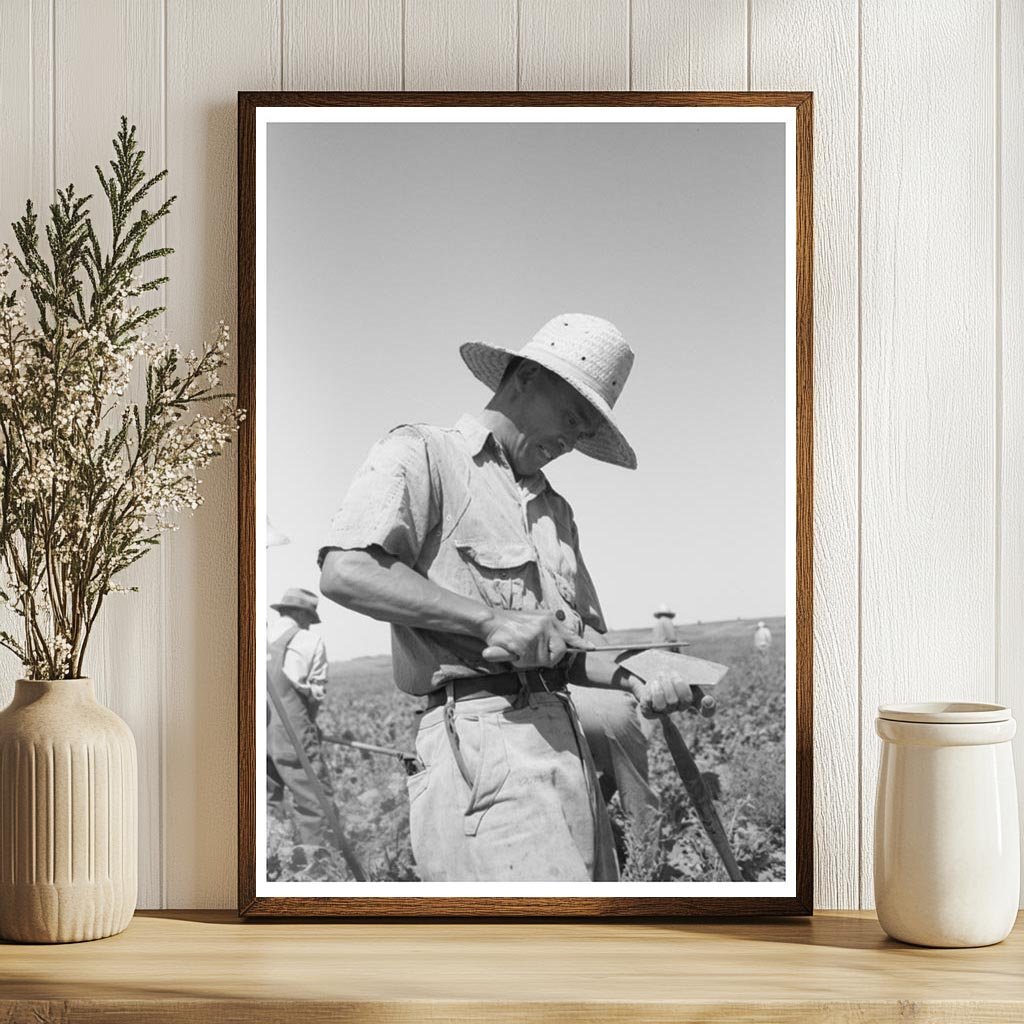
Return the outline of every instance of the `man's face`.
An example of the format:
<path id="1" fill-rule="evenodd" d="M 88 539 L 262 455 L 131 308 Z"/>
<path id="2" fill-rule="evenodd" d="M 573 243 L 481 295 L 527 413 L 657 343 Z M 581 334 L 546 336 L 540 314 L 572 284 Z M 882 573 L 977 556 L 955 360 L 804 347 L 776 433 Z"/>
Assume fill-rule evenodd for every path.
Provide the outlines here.
<path id="1" fill-rule="evenodd" d="M 514 427 L 511 436 L 501 439 L 505 453 L 517 476 L 528 476 L 539 471 L 550 462 L 573 449 L 580 439 L 591 436 L 601 423 L 599 415 L 577 391 L 556 375 L 535 364 L 526 364 L 520 368 L 507 413 Z"/>
<path id="2" fill-rule="evenodd" d="M 298 608 L 288 608 L 283 614 L 287 617 L 291 618 L 300 629 L 306 630 L 311 628 L 314 623 L 312 615 L 304 609 Z"/>

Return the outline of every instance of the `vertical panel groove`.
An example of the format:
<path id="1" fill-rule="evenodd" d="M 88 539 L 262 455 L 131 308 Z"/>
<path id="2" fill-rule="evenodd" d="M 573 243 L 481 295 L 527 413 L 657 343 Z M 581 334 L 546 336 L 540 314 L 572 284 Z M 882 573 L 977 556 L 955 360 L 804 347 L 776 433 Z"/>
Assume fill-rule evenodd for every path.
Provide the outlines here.
<path id="1" fill-rule="evenodd" d="M 856 398 L 857 424 L 856 509 L 856 571 L 857 657 L 856 661 L 857 755 L 856 775 L 857 783 L 857 850 L 855 891 L 858 895 L 858 907 L 862 909 L 864 905 L 862 886 L 864 851 L 863 793 L 864 753 L 863 723 L 864 719 L 863 666 L 863 576 L 862 569 L 863 507 L 863 390 L 863 347 L 862 343 L 863 315 L 862 301 L 863 261 L 862 233 L 863 227 L 863 165 L 862 161 L 863 101 L 862 0 L 857 0 L 856 41 L 856 295 L 856 363 L 857 367 Z"/>
<path id="2" fill-rule="evenodd" d="M 994 326 L 995 419 L 994 426 L 995 435 L 994 554 L 994 638 L 995 702 L 1002 702 L 1002 549 L 1003 463 L 1003 327 L 1002 314 L 1003 292 L 1002 225 L 1003 191 L 1002 176 L 1002 0 L 995 0 L 993 44 L 994 48 L 994 106 L 993 117 L 994 127 L 993 180 L 994 292 L 993 322 Z"/>
<path id="3" fill-rule="evenodd" d="M 73 844 L 74 832 L 73 825 L 75 801 L 73 761 L 71 741 L 65 743 L 65 753 L 64 762 L 66 769 L 67 815 L 65 835 L 65 847 L 68 867 L 67 878 L 69 882 L 75 881 L 77 864 L 74 855 L 74 848 Z"/>
<path id="4" fill-rule="evenodd" d="M 629 67 L 631 87 L 636 90 L 718 90 L 741 91 L 747 88 L 752 49 L 748 42 L 750 31 L 750 8 L 747 0 L 631 0 L 631 49 Z"/>
<path id="5" fill-rule="evenodd" d="M 34 65 L 36 60 L 35 41 L 35 19 L 30 5 L 28 12 L 27 40 L 29 59 L 27 71 L 28 87 L 28 108 L 29 118 L 28 122 L 30 134 L 34 134 L 36 101 L 35 93 L 36 89 L 36 77 Z M 36 150 L 34 146 L 28 146 L 28 152 L 30 180 L 35 181 L 38 169 L 35 165 L 36 155 Z"/>
<path id="6" fill-rule="evenodd" d="M 12 809 L 12 833 L 17 832 L 17 840 L 11 845 L 14 852 L 12 861 L 11 883 L 17 881 L 17 866 L 21 852 L 22 839 L 18 823 L 22 818 L 20 811 L 23 789 L 21 778 L 21 749 L 20 742 L 16 742 L 10 745 L 14 752 L 14 762 L 15 766 Z"/>
<path id="7" fill-rule="evenodd" d="M 748 92 L 752 89 L 752 38 L 753 0 L 746 0 L 746 35 L 745 39 L 746 55 L 746 88 Z"/>
<path id="8" fill-rule="evenodd" d="M 0 835 L 11 835 L 10 827 L 7 823 L 7 806 L 6 787 L 0 786 Z M 0 844 L 0 882 L 7 880 L 7 865 L 5 854 L 8 848 L 6 844 Z M 0 747 L 0 778 L 7 773 L 6 762 L 6 755 L 8 746 Z"/>
<path id="9" fill-rule="evenodd" d="M 95 801 L 94 796 L 95 790 L 94 747 L 90 744 L 85 747 L 86 767 L 86 801 L 88 826 L 87 833 L 88 866 L 87 871 L 87 880 L 93 883 L 96 879 L 95 858 Z"/>
<path id="10" fill-rule="evenodd" d="M 50 185 L 50 196 L 54 197 L 56 190 L 56 83 L 57 79 L 56 38 L 56 0 L 50 0 L 49 12 L 50 22 L 50 65 L 49 69 L 50 77 L 50 134 L 49 157 Z"/>
<path id="11" fill-rule="evenodd" d="M 633 0 L 628 0 L 627 7 L 627 72 L 628 90 L 633 92 Z"/>
<path id="12" fill-rule="evenodd" d="M 157 705 L 158 744 L 157 761 L 159 772 L 157 783 L 157 823 L 158 869 L 157 881 L 159 907 L 167 907 L 167 894 L 166 785 L 167 762 L 166 755 L 166 709 L 168 666 L 167 562 L 168 554 L 167 544 L 161 543 L 159 547 L 159 601 L 157 613 L 161 626 L 159 642 L 160 646 L 158 663 L 160 673 Z M 160 53 L 161 63 L 160 87 L 161 157 L 161 168 L 168 165 L 168 0 L 162 0 Z M 167 246 L 167 218 L 162 218 L 160 226 L 162 248 Z M 169 308 L 170 285 L 168 280 L 162 288 L 164 306 Z M 162 181 L 162 202 L 168 198 L 167 178 Z M 166 275 L 167 257 L 161 260 L 162 276 Z M 166 326 L 166 313 L 162 318 Z"/>
<path id="13" fill-rule="evenodd" d="M 12 802 L 9 787 L 0 787 L 0 834 L 12 835 L 14 818 Z M 13 883 L 13 857 L 14 843 L 10 844 L 0 844 L 0 882 Z M 12 748 L 11 743 L 0 748 L 0 775 L 6 776 L 10 769 L 8 765 L 9 752 Z"/>
<path id="14" fill-rule="evenodd" d="M 29 758 L 28 771 L 29 789 L 28 800 L 31 835 L 31 854 L 28 862 L 31 870 L 30 881 L 34 886 L 38 881 L 38 820 L 37 816 L 38 808 L 37 779 L 36 749 L 34 744 L 29 744 L 28 749 Z"/>
<path id="15" fill-rule="evenodd" d="M 120 777 L 116 795 L 112 787 L 112 768 L 111 761 L 112 749 L 111 745 L 107 744 L 105 753 L 106 759 L 106 769 L 105 773 L 106 789 L 107 824 L 106 829 L 106 877 L 114 879 L 112 868 L 114 851 L 119 846 L 123 836 L 123 832 L 115 835 L 115 830 L 110 825 L 114 795 L 119 800 L 115 818 L 123 830 L 125 819 L 124 805 L 125 787 L 123 777 Z M 118 750 L 119 773 L 123 758 Z"/>
<path id="16" fill-rule="evenodd" d="M 517 92 L 520 90 L 521 83 L 521 0 L 516 0 L 515 13 L 516 22 L 515 35 L 515 88 Z"/>
<path id="17" fill-rule="evenodd" d="M 999 3 L 999 126 L 1006 133 L 999 148 L 999 241 L 1000 405 L 1001 477 L 1000 506 L 1001 545 L 1000 550 L 1000 656 L 999 699 L 1017 710 L 1019 720 L 1024 698 L 1024 535 L 1020 525 L 1024 520 L 1024 136 L 1019 129 L 1024 122 L 1024 4 Z M 1021 818 L 1024 822 L 1024 746 L 1018 737 L 1015 751 Z"/>
<path id="18" fill-rule="evenodd" d="M 522 71 L 520 84 L 527 89 L 625 90 L 632 88 L 630 0 L 606 0 L 588 5 L 580 0 L 522 0 L 517 6 L 522 8 L 520 42 Z"/>
<path id="19" fill-rule="evenodd" d="M 50 884 L 54 884 L 56 880 L 55 874 L 56 852 L 56 829 L 57 825 L 56 808 L 56 795 L 55 778 L 56 764 L 55 751 L 53 743 L 47 743 L 47 782 L 48 790 L 47 803 L 48 815 L 47 876 L 46 881 Z"/>

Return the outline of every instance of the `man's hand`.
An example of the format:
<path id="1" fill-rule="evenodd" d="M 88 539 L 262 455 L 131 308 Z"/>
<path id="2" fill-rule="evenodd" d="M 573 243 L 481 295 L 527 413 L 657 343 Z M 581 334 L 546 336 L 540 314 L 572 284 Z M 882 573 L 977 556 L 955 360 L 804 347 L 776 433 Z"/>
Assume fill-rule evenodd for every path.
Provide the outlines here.
<path id="1" fill-rule="evenodd" d="M 326 689 L 323 683 L 304 681 L 297 682 L 292 681 L 293 688 L 304 696 L 318 706 L 323 703 L 326 695 Z"/>
<path id="2" fill-rule="evenodd" d="M 680 675 L 667 671 L 662 671 L 645 681 L 636 676 L 630 677 L 630 688 L 638 702 L 642 714 L 647 718 L 653 718 L 663 714 L 668 714 L 681 708 L 690 706 L 693 702 L 693 694 L 689 685 L 685 683 Z"/>
<path id="3" fill-rule="evenodd" d="M 555 666 L 569 650 L 590 651 L 594 646 L 570 631 L 554 613 L 543 611 L 512 611 L 493 609 L 482 630 L 482 638 L 485 642 L 484 659 L 490 661 L 512 661 L 518 669 L 543 668 Z"/>

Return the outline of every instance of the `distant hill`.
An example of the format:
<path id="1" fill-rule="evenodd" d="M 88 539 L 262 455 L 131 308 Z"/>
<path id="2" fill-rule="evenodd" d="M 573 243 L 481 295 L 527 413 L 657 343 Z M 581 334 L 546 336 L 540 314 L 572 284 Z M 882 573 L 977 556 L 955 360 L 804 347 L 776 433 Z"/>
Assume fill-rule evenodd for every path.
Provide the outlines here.
<path id="1" fill-rule="evenodd" d="M 719 660 L 726 664 L 737 649 L 742 649 L 752 638 L 758 619 L 745 619 L 706 623 L 676 624 L 677 639 L 688 644 L 686 653 L 711 660 Z M 329 665 L 329 683 L 343 686 L 349 693 L 356 695 L 361 691 L 378 693 L 393 686 L 391 654 L 382 654 L 334 662 Z M 587 635 L 597 643 L 618 644 L 651 642 L 651 627 L 644 626 L 627 629 L 610 630 L 605 636 Z M 786 631 L 785 617 L 768 617 L 763 620 L 771 630 L 775 644 L 783 644 Z"/>

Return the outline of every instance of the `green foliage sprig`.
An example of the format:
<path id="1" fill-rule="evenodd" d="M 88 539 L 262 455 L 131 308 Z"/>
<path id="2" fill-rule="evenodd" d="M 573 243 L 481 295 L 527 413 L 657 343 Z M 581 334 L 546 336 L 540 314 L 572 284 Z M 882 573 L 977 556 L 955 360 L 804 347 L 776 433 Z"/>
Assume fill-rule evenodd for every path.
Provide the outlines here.
<path id="1" fill-rule="evenodd" d="M 224 450 L 242 417 L 232 394 L 221 390 L 218 372 L 227 362 L 229 333 L 222 321 L 214 340 L 185 355 L 164 339 L 149 339 L 146 327 L 165 307 L 141 307 L 138 296 L 157 290 L 168 278 L 145 279 L 146 264 L 173 253 L 169 247 L 145 249 L 147 234 L 168 213 L 176 197 L 170 197 L 151 210 L 139 206 L 167 171 L 147 177 L 133 127 L 122 117 L 109 176 L 95 168 L 108 205 L 112 230 L 109 247 L 100 243 L 87 205 L 93 196 L 77 196 L 73 184 L 58 192 L 45 228 L 46 254 L 42 248 L 32 202 L 13 227 L 20 254 L 0 246 L 0 563 L 4 569 L 0 597 L 20 618 L 19 636 L 0 630 L 0 644 L 20 657 L 30 678 L 80 677 L 87 645 L 106 594 L 124 589 L 114 579 L 158 542 L 162 531 L 176 528 L 173 514 L 200 505 L 198 471 Z M 145 377 L 145 400 L 134 401 L 133 380 Z M 36 314 L 30 320 L 23 294 L 28 289 Z M 15 287 L 10 277 L 16 269 L 23 280 Z"/>

